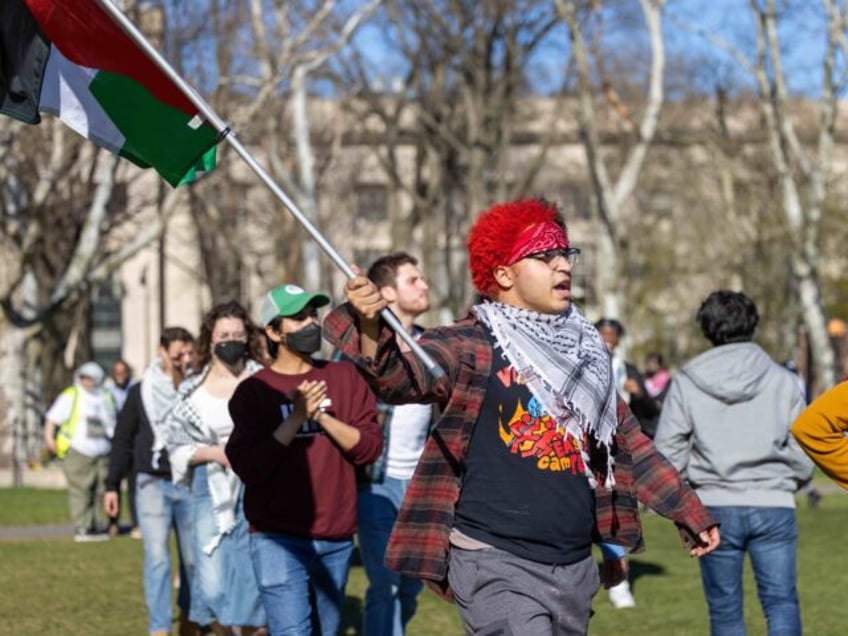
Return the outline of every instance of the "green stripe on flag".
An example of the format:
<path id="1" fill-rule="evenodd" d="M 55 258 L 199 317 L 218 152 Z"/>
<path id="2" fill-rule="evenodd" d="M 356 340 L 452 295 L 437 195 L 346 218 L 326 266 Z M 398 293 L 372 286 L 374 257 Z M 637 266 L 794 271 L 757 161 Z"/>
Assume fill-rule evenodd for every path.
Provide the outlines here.
<path id="1" fill-rule="evenodd" d="M 210 148 L 185 175 L 178 185 L 183 185 L 191 182 L 216 168 L 216 151 L 217 147 Z"/>
<path id="2" fill-rule="evenodd" d="M 218 140 L 218 133 L 206 123 L 193 130 L 187 123 L 192 119 L 186 113 L 160 102 L 142 86 L 131 79 L 112 73 L 100 71 L 90 83 L 89 90 L 127 140 L 119 153 L 143 168 L 151 166 L 174 187 L 192 180 L 197 176 L 198 169 L 212 169 L 215 164 L 215 146 Z"/>

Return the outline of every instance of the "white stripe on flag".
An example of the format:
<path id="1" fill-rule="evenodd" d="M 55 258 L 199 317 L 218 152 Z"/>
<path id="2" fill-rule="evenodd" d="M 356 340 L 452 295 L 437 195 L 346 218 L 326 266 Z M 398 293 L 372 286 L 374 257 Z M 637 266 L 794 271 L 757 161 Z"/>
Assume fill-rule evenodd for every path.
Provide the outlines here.
<path id="1" fill-rule="evenodd" d="M 55 46 L 51 46 L 40 97 L 39 110 L 47 112 L 59 117 L 64 123 L 78 133 L 111 151 L 117 153 L 124 146 L 125 138 L 89 91 L 89 84 L 99 71 L 78 65 L 66 58 Z"/>

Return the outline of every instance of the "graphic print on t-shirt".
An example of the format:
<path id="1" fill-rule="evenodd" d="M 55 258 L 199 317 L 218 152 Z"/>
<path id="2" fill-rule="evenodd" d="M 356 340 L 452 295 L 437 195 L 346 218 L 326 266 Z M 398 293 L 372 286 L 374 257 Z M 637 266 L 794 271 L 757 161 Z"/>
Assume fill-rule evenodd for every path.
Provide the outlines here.
<path id="1" fill-rule="evenodd" d="M 98 411 L 97 413 L 91 414 L 86 417 L 86 435 L 88 439 L 106 439 L 106 434 L 104 425 Z"/>
<path id="2" fill-rule="evenodd" d="M 520 557 L 540 563 L 563 564 L 573 563 L 590 556 L 594 521 L 595 503 L 594 492 L 586 479 L 578 442 L 558 431 L 554 421 L 504 355 L 500 348 L 493 349 L 492 372 L 488 380 L 485 398 L 469 443 L 459 500 L 455 515 L 455 527 L 467 536 Z"/>
<path id="3" fill-rule="evenodd" d="M 565 436 L 558 430 L 556 421 L 547 413 L 539 400 L 528 390 L 515 391 L 510 389 L 527 386 L 525 382 L 512 366 L 505 366 L 498 371 L 496 376 L 503 389 L 502 398 L 515 398 L 514 409 L 507 399 L 503 399 L 499 408 L 500 414 L 498 430 L 502 441 L 510 449 L 511 453 L 535 462 L 538 470 L 559 471 L 568 471 L 575 475 L 584 473 L 584 465 L 578 442 L 570 434 Z"/>
<path id="4" fill-rule="evenodd" d="M 301 426 L 294 438 L 312 437 L 323 434 L 323 430 L 315 420 L 308 418 Z M 284 403 L 280 405 L 280 410 L 283 421 L 294 411 L 294 405 L 290 403 Z"/>

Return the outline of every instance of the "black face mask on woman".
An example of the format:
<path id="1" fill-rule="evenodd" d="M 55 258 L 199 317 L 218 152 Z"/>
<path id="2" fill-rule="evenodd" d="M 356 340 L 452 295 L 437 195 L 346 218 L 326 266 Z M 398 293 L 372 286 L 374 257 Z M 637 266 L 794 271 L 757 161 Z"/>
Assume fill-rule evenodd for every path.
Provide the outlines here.
<path id="1" fill-rule="evenodd" d="M 229 365 L 233 365 L 239 362 L 244 358 L 247 348 L 247 343 L 240 340 L 231 340 L 217 343 L 214 347 L 214 353 L 220 360 Z"/>
<path id="2" fill-rule="evenodd" d="M 321 347 L 322 335 L 322 330 L 319 324 L 313 322 L 296 332 L 292 332 L 285 335 L 285 342 L 288 349 L 309 355 L 318 351 Z"/>

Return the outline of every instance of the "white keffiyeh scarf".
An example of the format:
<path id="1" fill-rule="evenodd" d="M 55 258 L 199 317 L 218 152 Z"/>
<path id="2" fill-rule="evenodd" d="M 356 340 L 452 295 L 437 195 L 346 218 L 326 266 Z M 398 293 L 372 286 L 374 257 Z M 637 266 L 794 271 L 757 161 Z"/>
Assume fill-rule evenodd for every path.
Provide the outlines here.
<path id="1" fill-rule="evenodd" d="M 596 485 L 584 439 L 589 435 L 605 449 L 608 463 L 605 486 L 610 489 L 614 484 L 611 449 L 617 425 L 616 391 L 613 383 L 609 352 L 594 326 L 572 306 L 564 314 L 545 314 L 496 302 L 488 302 L 473 306 L 472 311 L 479 320 L 491 330 L 505 357 L 526 382 L 529 389 L 556 421 L 560 432 L 581 441 L 581 452 L 587 469 L 585 473 L 591 487 Z"/>

